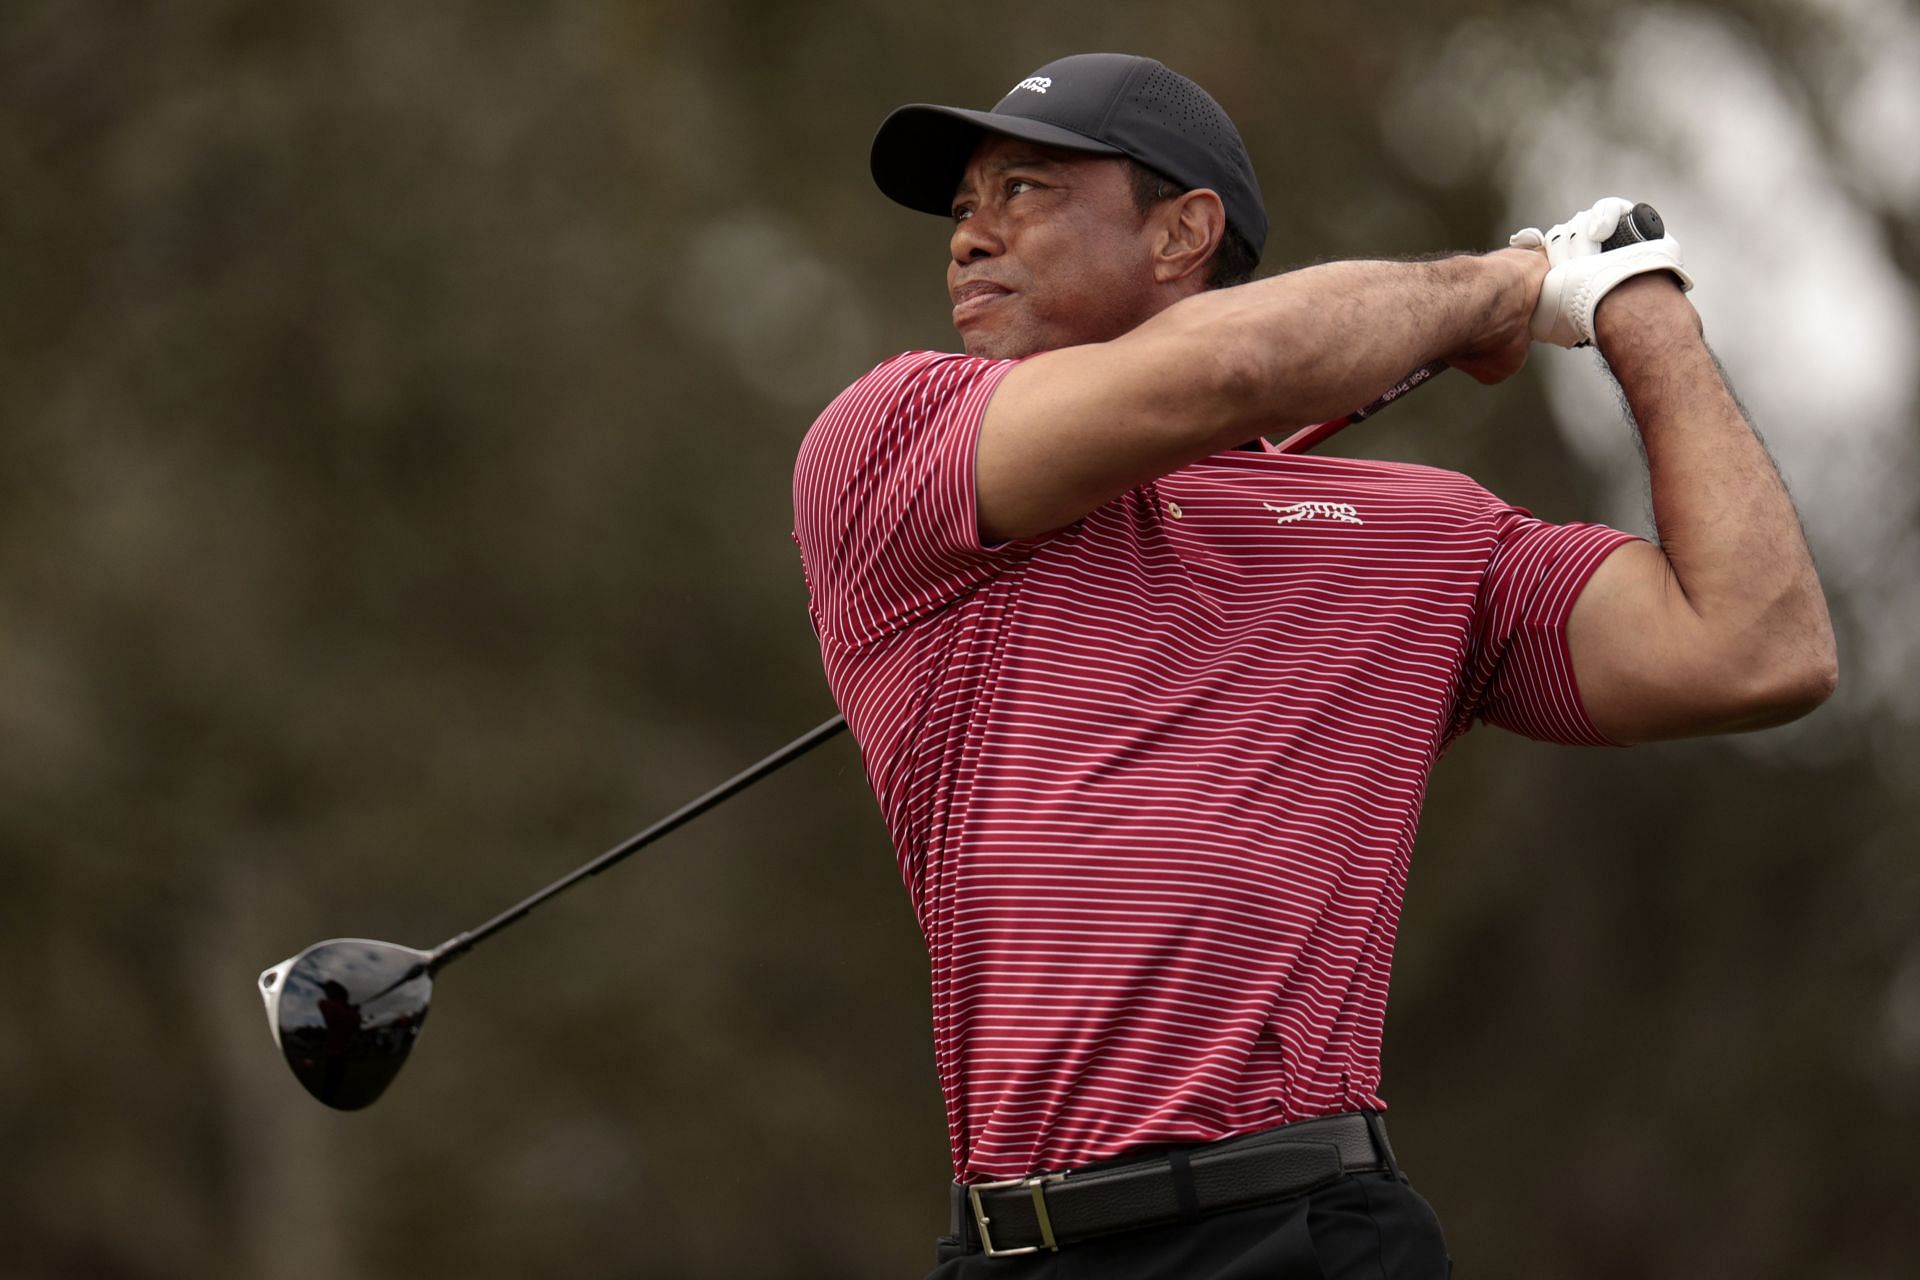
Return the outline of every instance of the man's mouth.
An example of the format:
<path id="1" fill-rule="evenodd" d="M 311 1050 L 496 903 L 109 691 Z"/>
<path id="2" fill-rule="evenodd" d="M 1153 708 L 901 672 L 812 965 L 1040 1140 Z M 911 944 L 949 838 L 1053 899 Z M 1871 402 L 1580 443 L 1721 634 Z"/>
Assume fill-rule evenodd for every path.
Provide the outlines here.
<path id="1" fill-rule="evenodd" d="M 953 292 L 953 321 L 956 327 L 969 320 L 993 304 L 997 299 L 1007 296 L 1010 291 L 995 283 L 983 280 L 975 280 L 960 285 Z"/>

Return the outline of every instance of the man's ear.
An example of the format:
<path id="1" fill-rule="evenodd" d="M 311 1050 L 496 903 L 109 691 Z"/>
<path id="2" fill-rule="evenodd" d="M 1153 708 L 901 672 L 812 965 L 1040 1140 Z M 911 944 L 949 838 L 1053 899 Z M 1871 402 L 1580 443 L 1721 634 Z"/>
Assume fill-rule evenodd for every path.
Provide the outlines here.
<path id="1" fill-rule="evenodd" d="M 1218 195 L 1211 189 L 1199 188 L 1170 199 L 1157 212 L 1160 234 L 1156 244 L 1153 263 L 1156 283 L 1168 284 L 1180 282 L 1203 270 L 1224 238 L 1226 225 L 1224 207 Z"/>

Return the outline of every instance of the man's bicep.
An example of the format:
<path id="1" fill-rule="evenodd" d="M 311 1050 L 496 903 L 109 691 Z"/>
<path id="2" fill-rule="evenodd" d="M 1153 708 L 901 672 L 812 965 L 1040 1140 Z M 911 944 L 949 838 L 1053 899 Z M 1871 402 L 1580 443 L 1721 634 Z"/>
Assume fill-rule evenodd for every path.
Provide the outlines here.
<path id="1" fill-rule="evenodd" d="M 1716 644 L 1683 591 L 1663 551 L 1649 542 L 1635 541 L 1621 545 L 1594 571 L 1567 620 L 1568 645 L 1584 704 L 1596 727 L 1617 742 L 1642 742 L 1759 727 L 1772 721 L 1754 716 L 1748 696 L 1751 673 Z"/>
<path id="2" fill-rule="evenodd" d="M 1234 444 L 1232 423 L 1238 417 L 1223 352 L 1187 327 L 1152 323 L 1115 341 L 1056 350 L 1028 358 L 1007 374 L 996 388 L 981 425 L 976 456 L 976 491 L 981 539 L 991 542 L 1034 536 L 1061 528 L 1130 489 Z"/>

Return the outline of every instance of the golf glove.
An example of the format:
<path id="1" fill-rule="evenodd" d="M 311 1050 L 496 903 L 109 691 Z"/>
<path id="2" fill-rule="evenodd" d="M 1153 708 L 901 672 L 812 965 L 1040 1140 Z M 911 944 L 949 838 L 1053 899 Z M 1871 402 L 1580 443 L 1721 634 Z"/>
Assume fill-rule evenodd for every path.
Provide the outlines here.
<path id="1" fill-rule="evenodd" d="M 1631 201 L 1611 196 L 1544 233 L 1529 226 L 1510 237 L 1511 247 L 1544 249 L 1551 264 L 1530 322 L 1533 339 L 1565 347 L 1585 346 L 1594 340 L 1594 315 L 1600 300 L 1618 284 L 1636 275 L 1655 270 L 1670 271 L 1684 290 L 1690 290 L 1694 282 L 1681 264 L 1679 243 L 1670 235 L 1605 251 L 1602 247 L 1634 205 Z"/>

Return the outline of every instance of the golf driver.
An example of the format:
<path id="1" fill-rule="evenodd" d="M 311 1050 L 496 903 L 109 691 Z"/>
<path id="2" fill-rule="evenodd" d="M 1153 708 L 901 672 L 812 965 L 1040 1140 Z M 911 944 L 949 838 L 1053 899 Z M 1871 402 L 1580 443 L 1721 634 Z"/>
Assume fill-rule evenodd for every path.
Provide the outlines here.
<path id="1" fill-rule="evenodd" d="M 317 1100 L 340 1111 L 364 1108 L 381 1095 L 404 1064 L 427 1018 L 434 974 L 481 942 L 573 885 L 604 870 L 813 749 L 845 728 L 844 717 L 836 715 L 801 737 L 471 931 L 459 933 L 428 952 L 376 940 L 346 938 L 323 941 L 262 972 L 258 980 L 272 1034 L 294 1076 Z"/>
<path id="2" fill-rule="evenodd" d="M 295 1077 L 320 1102 L 340 1110 L 361 1109 L 379 1098 L 401 1068 L 421 1030 L 430 1004 L 433 975 L 480 942 L 583 879 L 593 876 L 809 751 L 845 728 L 844 717 L 835 716 L 790 744 L 494 918 L 425 952 L 393 943 L 364 939 L 333 939 L 316 944 L 261 973 L 258 981 L 272 1033 Z M 1343 417 L 1302 429 L 1278 446 L 1281 452 L 1304 452 L 1349 425 L 1374 414 L 1446 368 L 1446 361 L 1435 361 L 1414 371 L 1375 401 Z M 1660 214 L 1645 203 L 1635 206 L 1603 248 L 1612 249 L 1665 234 Z"/>

